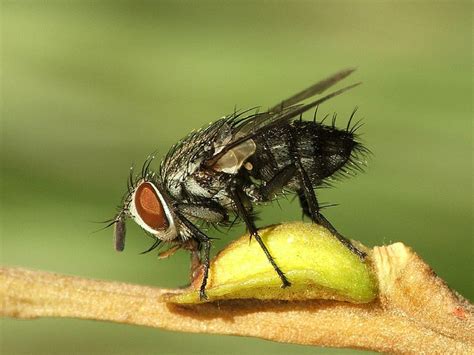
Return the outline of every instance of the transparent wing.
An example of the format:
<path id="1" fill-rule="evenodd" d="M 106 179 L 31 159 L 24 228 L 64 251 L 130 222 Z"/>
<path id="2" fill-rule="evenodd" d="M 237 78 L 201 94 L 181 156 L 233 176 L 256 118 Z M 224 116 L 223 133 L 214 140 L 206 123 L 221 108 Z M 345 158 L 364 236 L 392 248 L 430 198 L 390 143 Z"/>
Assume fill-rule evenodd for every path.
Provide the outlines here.
<path id="1" fill-rule="evenodd" d="M 269 109 L 268 112 L 279 112 L 304 100 L 313 96 L 321 93 L 345 78 L 355 71 L 355 68 L 349 68 L 341 71 L 325 79 L 324 79 L 302 91 L 294 95 Z"/>
<path id="2" fill-rule="evenodd" d="M 321 93 L 343 79 L 350 75 L 356 69 L 346 69 L 337 73 L 282 101 L 264 112 L 242 117 L 242 113 L 232 115 L 227 118 L 227 122 L 232 128 L 234 139 L 227 144 L 227 145 L 210 159 L 205 164 L 212 167 L 218 160 L 228 152 L 248 140 L 251 139 L 265 130 L 278 125 L 283 124 L 295 118 L 314 107 L 361 84 L 359 83 L 353 84 L 340 89 L 307 104 L 301 104 L 300 102 L 306 99 Z"/>

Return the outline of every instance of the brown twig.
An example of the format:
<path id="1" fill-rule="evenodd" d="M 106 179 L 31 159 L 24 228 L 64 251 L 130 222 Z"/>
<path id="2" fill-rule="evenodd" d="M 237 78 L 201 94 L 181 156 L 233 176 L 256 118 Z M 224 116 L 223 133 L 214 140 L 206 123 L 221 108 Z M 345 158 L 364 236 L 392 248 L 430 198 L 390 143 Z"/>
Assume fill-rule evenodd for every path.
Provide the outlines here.
<path id="1" fill-rule="evenodd" d="M 398 243 L 384 247 L 374 247 L 372 254 L 372 261 L 379 284 L 380 292 L 378 301 L 363 305 L 328 300 L 300 301 L 263 301 L 251 300 L 229 301 L 188 306 L 180 306 L 166 303 L 163 298 L 164 294 L 176 291 L 113 282 L 99 281 L 17 268 L 3 268 L 0 273 L 1 286 L 0 297 L 2 304 L 1 315 L 15 318 L 66 317 L 101 320 L 154 327 L 185 332 L 227 334 L 257 337 L 282 342 L 335 347 L 346 347 L 396 353 L 456 353 L 463 354 L 474 353 L 474 337 L 473 306 L 449 289 L 419 257 L 403 244 Z"/>

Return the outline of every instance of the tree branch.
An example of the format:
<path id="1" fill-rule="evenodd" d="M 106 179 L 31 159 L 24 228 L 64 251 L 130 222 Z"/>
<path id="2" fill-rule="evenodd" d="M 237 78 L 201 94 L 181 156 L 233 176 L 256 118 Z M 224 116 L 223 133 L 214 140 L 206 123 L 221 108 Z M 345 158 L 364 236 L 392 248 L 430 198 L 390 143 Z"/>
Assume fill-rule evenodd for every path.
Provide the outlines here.
<path id="1" fill-rule="evenodd" d="M 0 284 L 1 316 L 17 318 L 63 317 L 91 319 L 146 326 L 185 332 L 224 334 L 257 337 L 282 342 L 334 347 L 345 347 L 395 353 L 474 353 L 474 335 L 473 306 L 446 286 L 418 256 L 400 242 L 389 246 L 375 247 L 371 253 L 371 261 L 379 286 L 379 296 L 375 302 L 360 304 L 330 300 L 284 301 L 232 300 L 190 305 L 179 305 L 166 302 L 166 295 L 183 291 L 155 288 L 114 282 L 100 281 L 18 268 L 2 268 L 0 272 Z"/>

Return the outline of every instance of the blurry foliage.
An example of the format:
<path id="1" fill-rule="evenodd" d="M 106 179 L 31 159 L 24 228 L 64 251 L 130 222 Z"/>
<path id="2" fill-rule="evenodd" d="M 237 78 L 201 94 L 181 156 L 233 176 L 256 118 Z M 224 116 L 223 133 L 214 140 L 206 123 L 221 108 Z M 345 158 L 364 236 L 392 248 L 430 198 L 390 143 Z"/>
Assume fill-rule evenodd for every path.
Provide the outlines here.
<path id="1" fill-rule="evenodd" d="M 320 191 L 321 201 L 341 204 L 325 213 L 343 233 L 370 246 L 400 240 L 411 246 L 454 288 L 472 300 L 474 293 L 472 278 L 472 213 L 471 2 L 220 2 L 158 2 L 1 1 L 1 213 L 2 263 L 93 277 L 169 287 L 181 286 L 187 282 L 188 256 L 182 252 L 168 260 L 158 260 L 152 255 L 138 256 L 151 242 L 130 222 L 125 254 L 118 255 L 112 250 L 111 231 L 91 232 L 102 226 L 92 222 L 109 218 L 124 191 L 130 164 L 140 165 L 147 155 L 157 149 L 161 157 L 174 142 L 192 130 L 238 108 L 267 107 L 323 77 L 347 66 L 360 67 L 351 80 L 362 80 L 364 85 L 320 107 L 320 114 L 338 112 L 342 126 L 355 105 L 359 105 L 359 117 L 364 117 L 363 138 L 374 154 L 365 174 L 337 183 L 337 188 Z M 167 333 L 150 329 L 72 320 L 46 320 L 26 322 L 3 320 L 3 352 L 8 353 L 171 353 L 317 353 L 337 353 L 341 350 L 318 349 L 239 338 Z M 285 220 L 298 220 L 301 214 L 296 201 L 262 208 L 260 226 Z M 215 244 L 215 251 L 244 230 L 240 226 L 225 234 L 211 232 L 222 239 Z"/>

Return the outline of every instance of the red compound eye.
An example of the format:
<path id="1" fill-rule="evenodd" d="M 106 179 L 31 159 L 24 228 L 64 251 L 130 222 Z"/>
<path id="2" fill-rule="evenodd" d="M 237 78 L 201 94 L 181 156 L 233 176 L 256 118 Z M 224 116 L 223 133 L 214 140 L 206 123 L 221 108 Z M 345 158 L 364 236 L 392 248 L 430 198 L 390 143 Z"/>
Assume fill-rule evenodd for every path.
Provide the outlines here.
<path id="1" fill-rule="evenodd" d="M 155 230 L 163 230 L 168 228 L 169 224 L 167 219 L 160 199 L 151 183 L 143 182 L 137 189 L 135 193 L 134 202 L 137 213 L 147 226 Z"/>

